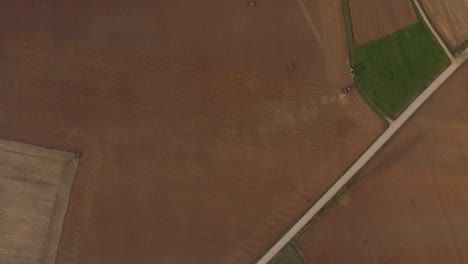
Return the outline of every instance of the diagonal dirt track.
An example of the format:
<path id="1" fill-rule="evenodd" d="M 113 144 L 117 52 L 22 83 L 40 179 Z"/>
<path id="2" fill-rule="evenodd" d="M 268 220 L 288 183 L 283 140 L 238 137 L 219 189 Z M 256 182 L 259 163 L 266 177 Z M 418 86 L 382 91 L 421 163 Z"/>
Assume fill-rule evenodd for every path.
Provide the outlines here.
<path id="1" fill-rule="evenodd" d="M 441 37 L 440 37 L 438 33 L 434 28 L 432 24 L 429 19 L 428 19 L 426 14 L 421 6 L 419 2 L 419 0 L 414 0 L 414 2 L 419 12 L 426 24 L 429 28 L 431 31 L 433 35 L 444 50 L 447 55 L 452 61 L 455 59 L 453 55 L 445 44 Z"/>
<path id="2" fill-rule="evenodd" d="M 391 122 L 388 128 L 371 146 L 341 177 L 306 213 L 296 224 L 289 229 L 287 233 L 270 248 L 261 258 L 257 264 L 265 264 L 275 256 L 315 215 L 318 211 L 326 205 L 364 165 L 384 146 L 386 142 L 390 140 L 393 136 L 442 84 L 468 59 L 468 48 L 455 59 L 452 54 L 431 24 L 417 0 L 414 0 L 415 4 L 424 20 L 437 40 L 451 60 L 452 64 L 434 80 L 424 92 L 410 104 L 406 110 L 393 122 Z"/>
<path id="3" fill-rule="evenodd" d="M 341 97 L 340 88 L 349 83 L 346 65 L 346 45 L 339 0 L 316 0 L 304 2 L 327 47 L 320 48 L 296 1 L 259 1 L 253 9 L 246 1 L 190 0 L 162 1 L 112 1 L 75 0 L 63 1 L 38 0 L 29 6 L 26 0 L 5 3 L 0 13 L 0 67 L 0 137 L 53 148 L 83 152 L 61 240 L 57 263 L 185 263 L 188 259 L 192 263 L 251 263 L 304 212 L 383 131 L 385 124 L 356 93 Z"/>
<path id="4" fill-rule="evenodd" d="M 345 185 L 360 169 L 364 167 L 367 163 L 393 136 L 442 84 L 464 63 L 468 55 L 468 49 L 458 58 L 453 60 L 451 65 L 431 83 L 427 89 L 406 109 L 372 145 L 342 176 L 312 207 L 281 239 L 277 241 L 275 245 L 258 261 L 258 264 L 265 264 L 275 256 L 317 213 L 320 209 L 326 205 Z"/>

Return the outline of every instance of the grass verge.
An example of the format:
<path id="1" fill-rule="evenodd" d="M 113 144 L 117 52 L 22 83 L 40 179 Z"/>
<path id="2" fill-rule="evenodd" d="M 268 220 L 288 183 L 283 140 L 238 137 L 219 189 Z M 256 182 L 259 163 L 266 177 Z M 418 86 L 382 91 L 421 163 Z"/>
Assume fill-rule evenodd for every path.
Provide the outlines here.
<path id="1" fill-rule="evenodd" d="M 418 13 L 418 22 L 383 38 L 359 46 L 355 46 L 349 0 L 343 0 L 343 4 L 348 42 L 350 61 L 354 71 L 356 84 L 361 94 L 379 113 L 395 119 L 410 103 L 435 77 L 444 67 L 450 61 Z"/>
<path id="2" fill-rule="evenodd" d="M 267 264 L 286 264 L 284 263 L 293 264 L 304 264 L 308 262 L 306 260 L 299 248 L 295 239 L 293 239 Z"/>
<path id="3" fill-rule="evenodd" d="M 458 47 L 455 51 L 455 56 L 458 56 L 462 54 L 468 47 L 468 40 L 465 41 L 465 42 L 460 45 L 460 47 Z"/>
<path id="4" fill-rule="evenodd" d="M 435 25 L 434 21 L 430 15 L 428 15 L 427 11 L 424 5 L 425 4 L 421 4 L 422 11 L 426 13 L 426 16 L 429 21 L 433 26 L 436 31 L 437 32 L 447 48 L 448 48 L 454 57 L 456 57 L 462 54 L 464 50 L 468 48 L 468 40 L 467 40 L 460 44 L 461 45 L 455 48 L 451 48 L 446 39 L 437 28 Z M 414 0 L 412 0 L 413 4 L 414 6 Z"/>

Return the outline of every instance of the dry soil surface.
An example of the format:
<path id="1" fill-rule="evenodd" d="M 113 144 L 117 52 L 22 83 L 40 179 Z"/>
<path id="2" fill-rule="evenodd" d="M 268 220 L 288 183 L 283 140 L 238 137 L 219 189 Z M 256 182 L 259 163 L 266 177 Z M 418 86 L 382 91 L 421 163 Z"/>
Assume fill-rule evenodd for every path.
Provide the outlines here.
<path id="1" fill-rule="evenodd" d="M 351 10 L 352 23 L 355 43 L 359 45 L 375 40 L 379 39 L 396 31 L 417 22 L 417 18 L 413 7 L 410 0 L 350 0 L 349 2 Z"/>
<path id="2" fill-rule="evenodd" d="M 343 97 L 339 90 L 350 82 L 347 68 L 346 41 L 340 0 L 304 1 L 301 5 L 296 1 L 257 1 L 253 8 L 247 1 L 142 1 L 43 1 L 9 1 L 0 10 L 0 136 L 45 146 L 82 152 L 57 259 L 57 264 L 112 263 L 249 263 L 259 256 L 294 223 L 319 196 L 366 148 L 383 131 L 384 123 L 355 92 Z M 317 30 L 312 30 L 311 23 L 316 23 Z"/>
<path id="3" fill-rule="evenodd" d="M 465 192 L 468 187 L 468 65 L 465 64 L 437 91 L 395 137 L 368 165 L 357 177 L 351 188 L 351 202 L 344 206 L 335 203 L 316 221 L 309 226 L 299 239 L 301 249 L 311 263 L 462 263 L 468 261 L 468 210 L 468 197 Z"/>
<path id="4" fill-rule="evenodd" d="M 468 40 L 468 0 L 420 0 L 426 13 L 431 20 L 435 27 L 442 36 L 450 48 L 450 49 L 455 50 L 466 41 Z"/>

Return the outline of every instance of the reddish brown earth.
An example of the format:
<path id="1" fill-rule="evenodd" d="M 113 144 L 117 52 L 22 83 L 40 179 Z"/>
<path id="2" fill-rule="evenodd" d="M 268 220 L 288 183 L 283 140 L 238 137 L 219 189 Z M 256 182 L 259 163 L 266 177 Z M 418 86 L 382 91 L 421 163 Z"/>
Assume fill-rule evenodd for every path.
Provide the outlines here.
<path id="1" fill-rule="evenodd" d="M 426 13 L 431 20 L 437 30 L 451 49 L 455 50 L 466 41 L 468 40 L 468 2 L 465 0 L 420 0 Z"/>
<path id="2" fill-rule="evenodd" d="M 340 88 L 349 83 L 345 38 L 340 0 L 304 2 L 306 10 L 319 30 L 315 34 L 297 1 L 257 1 L 256 7 L 249 7 L 247 1 L 144 1 L 9 1 L 0 8 L 0 137 L 60 149 L 82 152 L 57 259 L 57 264 L 112 263 L 249 263 L 262 254 L 365 149 L 384 128 L 384 123 L 362 100 L 356 92 L 340 97 Z"/>
<path id="3" fill-rule="evenodd" d="M 465 64 L 429 99 L 409 122 L 357 177 L 351 188 L 351 201 L 344 206 L 335 203 L 315 222 L 310 225 L 299 239 L 301 249 L 311 263 L 466 263 L 468 258 L 468 196 L 466 192 L 468 184 L 468 65 Z"/>
<path id="4" fill-rule="evenodd" d="M 355 44 L 360 45 L 371 41 L 376 40 L 417 22 L 417 18 L 413 7 L 410 0 L 349 0 Z"/>

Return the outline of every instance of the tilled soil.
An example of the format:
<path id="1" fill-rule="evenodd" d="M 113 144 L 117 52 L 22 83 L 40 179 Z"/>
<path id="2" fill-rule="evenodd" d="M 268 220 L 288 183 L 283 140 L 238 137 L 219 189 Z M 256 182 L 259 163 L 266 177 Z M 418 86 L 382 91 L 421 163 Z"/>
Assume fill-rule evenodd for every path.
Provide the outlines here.
<path id="1" fill-rule="evenodd" d="M 257 1 L 253 7 L 246 1 L 116 1 L 11 1 L 0 8 L 0 137 L 60 149 L 82 152 L 56 263 L 113 263 L 250 263 L 260 256 L 365 149 L 383 131 L 384 123 L 363 101 L 355 90 L 344 97 L 339 91 L 350 82 L 347 59 L 341 0 L 303 2 L 312 20 L 305 19 L 303 10 L 296 1 Z M 310 21 L 315 22 L 322 41 L 311 29 Z"/>
<path id="2" fill-rule="evenodd" d="M 436 29 L 448 45 L 450 49 L 455 50 L 466 41 L 468 40 L 468 2 L 465 0 L 420 0 L 423 7 L 426 13 Z"/>
<path id="3" fill-rule="evenodd" d="M 468 220 L 468 197 L 465 192 L 468 187 L 468 65 L 465 64 L 428 100 L 409 122 L 363 170 L 355 179 L 350 189 L 351 201 L 346 205 L 332 204 L 319 219 L 308 227 L 299 239 L 299 243 L 304 255 L 313 263 L 459 263 L 468 258 L 468 228 L 466 224 Z"/>
<path id="4" fill-rule="evenodd" d="M 413 7 L 410 0 L 351 0 L 349 1 L 351 13 L 354 37 L 356 45 L 361 45 L 371 41 L 379 39 L 417 22 L 417 18 Z"/>

